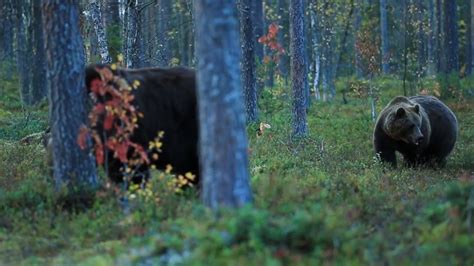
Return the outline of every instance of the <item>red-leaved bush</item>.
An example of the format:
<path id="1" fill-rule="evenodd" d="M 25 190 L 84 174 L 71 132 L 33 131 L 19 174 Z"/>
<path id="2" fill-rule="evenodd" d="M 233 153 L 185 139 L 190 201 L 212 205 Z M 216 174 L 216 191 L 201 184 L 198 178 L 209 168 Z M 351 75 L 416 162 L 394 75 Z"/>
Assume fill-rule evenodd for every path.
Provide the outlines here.
<path id="1" fill-rule="evenodd" d="M 93 103 L 93 107 L 89 114 L 89 118 L 88 125 L 83 125 L 80 130 L 77 141 L 81 148 L 85 149 L 87 145 L 87 140 L 91 137 L 93 141 L 93 149 L 96 159 L 98 165 L 103 165 L 108 151 L 112 152 L 114 158 L 118 159 L 125 166 L 124 169 L 134 169 L 141 165 L 150 163 L 148 152 L 145 148 L 130 139 L 138 125 L 137 124 L 138 118 L 144 116 L 138 112 L 132 103 L 133 99 L 132 90 L 137 89 L 140 84 L 137 80 L 131 85 L 127 83 L 124 79 L 114 75 L 110 69 L 106 68 L 97 68 L 100 77 L 92 81 L 90 85 L 90 93 Z M 158 147 L 153 148 L 158 151 Z"/>
<path id="2" fill-rule="evenodd" d="M 268 33 L 265 35 L 261 36 L 258 40 L 258 42 L 268 47 L 273 54 L 271 55 L 266 55 L 263 60 L 263 64 L 267 64 L 271 62 L 276 63 L 280 62 L 279 61 L 280 56 L 285 53 L 285 49 L 278 42 L 278 38 L 279 28 L 278 24 L 274 23 L 271 23 L 268 27 Z"/>

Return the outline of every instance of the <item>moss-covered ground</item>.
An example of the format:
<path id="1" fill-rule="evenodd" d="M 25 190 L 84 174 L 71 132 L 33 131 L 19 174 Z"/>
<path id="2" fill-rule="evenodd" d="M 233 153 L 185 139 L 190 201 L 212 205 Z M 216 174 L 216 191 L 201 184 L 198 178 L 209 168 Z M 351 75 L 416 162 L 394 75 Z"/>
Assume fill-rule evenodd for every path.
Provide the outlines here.
<path id="1" fill-rule="evenodd" d="M 47 104 L 32 108 L 23 108 L 17 95 L 17 81 L 0 80 L 0 113 L 0 265 L 282 265 L 474 265 L 474 100 L 466 96 L 449 97 L 445 101 L 457 115 L 460 126 L 459 140 L 445 167 L 441 169 L 385 168 L 375 160 L 372 145 L 373 122 L 371 118 L 369 101 L 360 93 L 348 93 L 346 105 L 339 95 L 330 103 L 313 102 L 308 114 L 309 136 L 304 139 L 291 139 L 289 86 L 281 85 L 263 92 L 260 102 L 260 119 L 271 126 L 258 138 L 255 133 L 256 125 L 249 125 L 249 148 L 254 205 L 237 210 L 223 210 L 215 214 L 203 207 L 192 189 L 175 195 L 158 172 L 147 190 L 131 192 L 128 208 L 124 208 L 115 191 L 105 187 L 98 191 L 93 207 L 83 210 L 64 210 L 58 200 L 48 168 L 44 161 L 45 151 L 40 143 L 20 144 L 19 140 L 30 134 L 44 130 L 47 124 Z M 378 112 L 394 96 L 403 93 L 401 81 L 389 77 L 376 79 L 371 83 L 380 93 L 376 104 Z M 428 92 L 438 93 L 435 80 L 424 83 Z M 348 87 L 349 79 L 337 81 L 340 92 Z M 474 86 L 471 80 L 460 83 L 468 89 Z"/>

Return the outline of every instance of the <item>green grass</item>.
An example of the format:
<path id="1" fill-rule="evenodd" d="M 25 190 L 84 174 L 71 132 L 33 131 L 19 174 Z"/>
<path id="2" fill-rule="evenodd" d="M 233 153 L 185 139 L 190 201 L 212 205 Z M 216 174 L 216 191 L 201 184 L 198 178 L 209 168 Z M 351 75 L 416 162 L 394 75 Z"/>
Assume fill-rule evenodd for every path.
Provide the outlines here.
<path id="1" fill-rule="evenodd" d="M 406 265 L 472 265 L 474 261 L 474 126 L 474 101 L 467 97 L 446 100 L 457 116 L 460 124 L 460 135 L 457 145 L 444 169 L 386 169 L 375 161 L 371 141 L 374 122 L 370 120 L 370 107 L 367 99 L 349 97 L 346 105 L 339 97 L 331 103 L 314 102 L 308 113 L 309 135 L 306 139 L 290 140 L 289 88 L 278 88 L 264 92 L 261 102 L 261 120 L 271 125 L 260 138 L 255 136 L 255 124 L 249 127 L 252 186 L 255 198 L 255 206 L 212 213 L 202 206 L 192 191 L 186 191 L 186 195 L 175 195 L 155 173 L 149 195 L 135 191 L 129 212 L 124 210 L 116 193 L 110 189 L 100 189 L 92 209 L 68 211 L 61 208 L 60 199 L 54 192 L 48 169 L 44 161 L 44 151 L 40 144 L 22 145 L 17 141 L 28 134 L 40 131 L 46 127 L 47 107 L 24 109 L 20 103 L 15 82 L 0 81 L 5 91 L 0 97 L 0 265 L 155 265 L 169 263 L 192 265 L 378 265 L 383 264 Z M 393 97 L 401 93 L 401 81 L 387 76 L 373 81 L 380 91 L 377 112 Z M 423 83 L 431 89 L 437 81 L 430 80 Z M 346 87 L 348 80 L 339 80 L 338 88 Z M 467 88 L 473 84 L 464 80 L 460 84 Z"/>

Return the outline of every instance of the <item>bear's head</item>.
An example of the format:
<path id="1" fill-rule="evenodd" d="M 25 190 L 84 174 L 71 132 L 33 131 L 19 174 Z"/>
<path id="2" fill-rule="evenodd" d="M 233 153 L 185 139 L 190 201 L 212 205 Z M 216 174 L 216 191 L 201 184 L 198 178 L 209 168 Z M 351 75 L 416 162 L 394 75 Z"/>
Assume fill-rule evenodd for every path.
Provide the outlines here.
<path id="1" fill-rule="evenodd" d="M 422 113 L 423 111 L 418 104 L 404 103 L 398 103 L 391 107 L 388 113 L 384 122 L 384 129 L 385 133 L 393 139 L 418 146 L 424 142 L 425 138 L 422 132 L 422 127 L 423 117 Z"/>

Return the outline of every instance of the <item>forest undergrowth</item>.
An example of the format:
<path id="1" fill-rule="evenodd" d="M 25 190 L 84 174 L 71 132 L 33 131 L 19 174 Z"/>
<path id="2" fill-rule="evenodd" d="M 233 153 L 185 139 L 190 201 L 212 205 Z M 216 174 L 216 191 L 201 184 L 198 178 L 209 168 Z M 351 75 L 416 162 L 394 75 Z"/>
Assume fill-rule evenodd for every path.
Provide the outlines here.
<path id="1" fill-rule="evenodd" d="M 0 265 L 211 265 L 381 265 L 474 265 L 474 100 L 461 93 L 444 100 L 458 116 L 460 131 L 458 143 L 443 169 L 385 168 L 375 160 L 372 145 L 373 125 L 369 101 L 364 93 L 347 87 L 351 80 L 337 81 L 339 91 L 348 93 L 344 104 L 340 93 L 331 103 L 313 101 L 308 113 L 309 137 L 302 139 L 290 139 L 290 87 L 282 84 L 262 92 L 260 103 L 260 121 L 271 126 L 256 136 L 257 123 L 248 126 L 251 177 L 255 206 L 212 213 L 201 205 L 194 188 L 177 194 L 170 186 L 172 179 L 168 174 L 154 172 L 152 181 L 146 189 L 127 192 L 131 207 L 124 209 L 119 199 L 120 189 L 108 187 L 105 178 L 92 208 L 65 211 L 61 206 L 45 161 L 45 152 L 39 140 L 21 144 L 21 138 L 46 129 L 48 113 L 46 103 L 30 109 L 22 107 L 16 81 L 2 80 L 0 100 Z M 392 97 L 403 93 L 401 80 L 384 76 L 370 83 L 378 89 L 376 108 L 379 112 Z M 436 81 L 429 80 L 424 83 L 424 93 L 439 94 Z M 472 89 L 473 83 L 461 82 L 463 89 Z"/>

